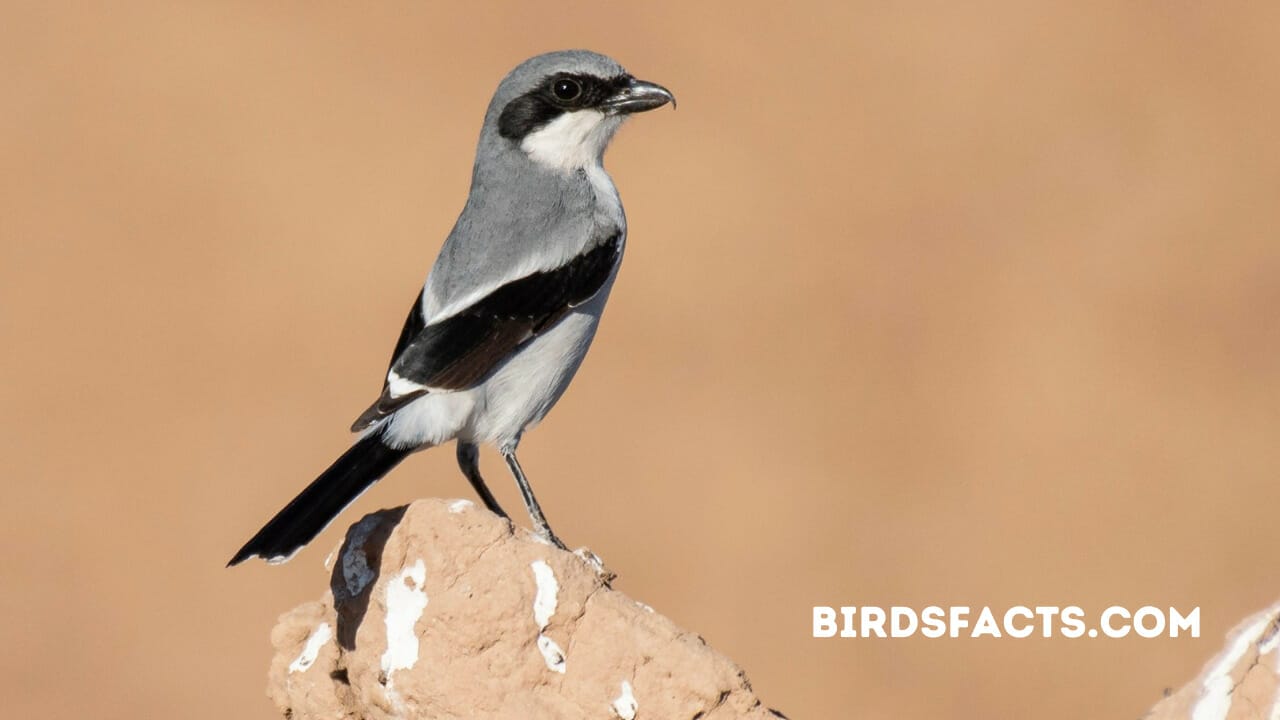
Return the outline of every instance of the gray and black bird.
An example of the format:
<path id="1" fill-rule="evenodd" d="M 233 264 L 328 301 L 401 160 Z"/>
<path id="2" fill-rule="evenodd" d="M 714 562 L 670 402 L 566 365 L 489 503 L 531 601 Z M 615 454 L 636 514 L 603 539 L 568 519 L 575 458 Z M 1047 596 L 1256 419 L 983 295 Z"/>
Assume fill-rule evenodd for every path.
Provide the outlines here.
<path id="1" fill-rule="evenodd" d="M 492 445 L 500 452 L 514 476 L 537 533 L 563 548 L 547 523 L 515 454 L 522 435 L 548 413 L 572 380 L 593 339 L 623 255 L 627 225 L 618 192 L 603 165 L 603 155 L 614 134 L 630 115 L 675 103 L 672 94 L 662 86 L 636 79 L 614 60 L 594 52 L 575 50 L 541 54 L 520 64 L 501 81 L 484 117 L 468 199 L 408 314 L 394 350 L 381 395 L 351 426 L 361 437 L 236 553 L 229 566 L 257 555 L 271 563 L 284 562 L 313 539 L 351 502 L 411 453 L 456 441 L 458 466 L 491 512 L 507 516 L 483 482 L 478 465 L 479 445 Z"/>

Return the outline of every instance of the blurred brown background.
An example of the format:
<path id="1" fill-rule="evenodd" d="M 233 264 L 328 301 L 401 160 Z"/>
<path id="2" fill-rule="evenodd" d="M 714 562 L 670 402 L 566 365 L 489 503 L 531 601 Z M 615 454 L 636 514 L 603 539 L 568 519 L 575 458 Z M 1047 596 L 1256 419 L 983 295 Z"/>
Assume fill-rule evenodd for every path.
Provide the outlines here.
<path id="1" fill-rule="evenodd" d="M 402 317 L 464 200 L 480 118 L 497 80 L 519 60 L 543 50 L 581 46 L 601 50 L 678 93 L 680 109 L 641 116 L 624 129 L 607 159 L 632 221 L 628 257 L 596 346 L 571 392 L 522 447 L 522 459 L 559 534 L 594 549 L 622 574 L 618 587 L 699 633 L 746 668 L 761 696 L 793 717 L 1134 717 L 1197 671 L 1235 621 L 1280 596 L 1271 538 L 1280 466 L 1280 141 L 1280 5 L 1269 3 L 928 4 L 892 9 L 880 3 L 690 5 L 686 3 L 435 6 L 243 2 L 110 4 L 93 11 L 7 3 L 0 17 L 0 465 L 3 469 L 0 691 L 10 717 L 272 717 L 264 692 L 269 630 L 278 613 L 321 593 L 324 556 L 361 513 L 421 496 L 470 496 L 449 449 L 418 455 L 373 490 L 288 566 L 222 569 L 231 552 L 348 444 L 347 425 L 375 394 Z M 1201 640 L 812 640 L 812 605 L 934 605 L 1200 606 Z M 505 504 L 520 506 L 507 475 L 491 454 L 484 462 Z"/>

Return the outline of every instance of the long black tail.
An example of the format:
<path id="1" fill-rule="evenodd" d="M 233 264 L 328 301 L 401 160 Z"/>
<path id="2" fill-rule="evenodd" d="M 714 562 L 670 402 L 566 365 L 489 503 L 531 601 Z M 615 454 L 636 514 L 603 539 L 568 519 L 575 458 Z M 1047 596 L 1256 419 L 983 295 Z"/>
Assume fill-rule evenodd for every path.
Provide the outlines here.
<path id="1" fill-rule="evenodd" d="M 410 453 L 409 449 L 394 449 L 383 443 L 379 433 L 373 433 L 361 439 L 280 511 L 238 551 L 228 564 L 228 568 L 256 555 L 274 564 L 285 561 L 316 537 L 345 508 L 370 486 L 385 475 Z"/>

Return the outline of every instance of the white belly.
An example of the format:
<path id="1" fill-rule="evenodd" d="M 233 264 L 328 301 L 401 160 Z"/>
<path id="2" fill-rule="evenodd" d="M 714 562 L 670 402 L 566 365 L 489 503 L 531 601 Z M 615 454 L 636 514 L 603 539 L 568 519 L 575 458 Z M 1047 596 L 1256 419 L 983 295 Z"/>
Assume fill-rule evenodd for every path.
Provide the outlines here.
<path id="1" fill-rule="evenodd" d="M 549 331 L 534 340 L 501 366 L 477 389 L 479 397 L 464 438 L 472 441 L 490 443 L 500 448 L 514 448 L 522 433 L 538 423 L 564 393 L 580 366 L 594 337 L 609 288 L 607 284 L 590 302 L 570 313 Z"/>

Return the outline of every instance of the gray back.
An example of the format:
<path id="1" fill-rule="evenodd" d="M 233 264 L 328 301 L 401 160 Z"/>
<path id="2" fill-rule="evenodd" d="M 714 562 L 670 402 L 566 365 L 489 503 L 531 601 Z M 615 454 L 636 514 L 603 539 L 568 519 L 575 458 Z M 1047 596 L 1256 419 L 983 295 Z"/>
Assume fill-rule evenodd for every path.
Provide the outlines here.
<path id="1" fill-rule="evenodd" d="M 467 304 L 509 281 L 538 270 L 556 267 L 591 245 L 626 229 L 620 207 L 600 208 L 601 201 L 616 204 L 616 197 L 600 199 L 586 173 L 561 171 L 541 165 L 529 158 L 517 143 L 498 134 L 498 119 L 506 104 L 538 86 L 548 77 L 559 72 L 582 73 L 608 77 L 626 72 L 611 58 L 581 49 L 540 54 L 520 64 L 502 80 L 486 112 L 477 149 L 469 197 L 428 278 L 423 309 L 429 323 L 440 318 L 442 309 L 451 315 L 459 303 Z"/>

